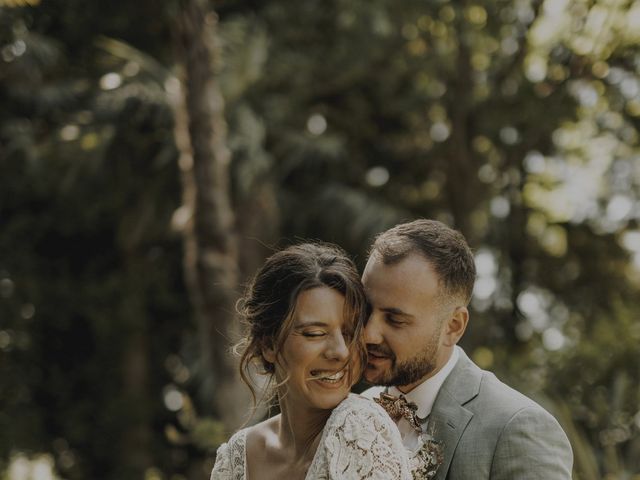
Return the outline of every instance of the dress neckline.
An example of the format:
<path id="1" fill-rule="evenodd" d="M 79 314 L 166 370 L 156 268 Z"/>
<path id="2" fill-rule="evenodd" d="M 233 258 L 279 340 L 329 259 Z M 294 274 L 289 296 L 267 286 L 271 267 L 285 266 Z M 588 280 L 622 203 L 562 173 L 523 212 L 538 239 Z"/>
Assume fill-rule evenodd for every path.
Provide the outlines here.
<path id="1" fill-rule="evenodd" d="M 312 477 L 308 476 L 314 471 L 314 465 L 317 464 L 320 447 L 324 443 L 327 432 L 326 427 L 337 408 L 335 407 L 322 430 L 321 436 L 308 469 L 304 478 L 304 480 L 312 480 Z M 243 459 L 243 480 L 248 480 L 248 464 L 246 442 L 249 427 L 238 432 L 240 434 L 238 440 L 241 447 L 241 452 Z"/>

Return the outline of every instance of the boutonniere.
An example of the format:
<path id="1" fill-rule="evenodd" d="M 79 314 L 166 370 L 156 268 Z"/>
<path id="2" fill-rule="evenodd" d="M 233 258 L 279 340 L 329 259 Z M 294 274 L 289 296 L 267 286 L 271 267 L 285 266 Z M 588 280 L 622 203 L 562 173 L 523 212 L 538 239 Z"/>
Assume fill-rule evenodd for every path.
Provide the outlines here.
<path id="1" fill-rule="evenodd" d="M 432 431 L 423 432 L 418 435 L 422 445 L 414 454 L 412 461 L 412 475 L 415 480 L 424 479 L 433 479 L 444 459 L 444 446 L 442 442 L 435 439 Z M 433 430 L 428 427 L 427 430 Z"/>

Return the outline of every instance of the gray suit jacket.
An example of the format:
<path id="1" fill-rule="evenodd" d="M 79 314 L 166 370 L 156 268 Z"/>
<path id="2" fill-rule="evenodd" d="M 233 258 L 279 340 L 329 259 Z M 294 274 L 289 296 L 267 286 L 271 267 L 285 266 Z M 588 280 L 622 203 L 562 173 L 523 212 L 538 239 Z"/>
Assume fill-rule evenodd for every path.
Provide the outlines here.
<path id="1" fill-rule="evenodd" d="M 435 437 L 444 443 L 444 460 L 437 473 L 436 479 L 462 480 L 477 479 L 508 480 L 533 479 L 548 480 L 571 479 L 573 455 L 568 439 L 555 418 L 535 402 L 501 382 L 491 373 L 480 369 L 460 349 L 460 358 L 438 393 L 430 417 Z"/>

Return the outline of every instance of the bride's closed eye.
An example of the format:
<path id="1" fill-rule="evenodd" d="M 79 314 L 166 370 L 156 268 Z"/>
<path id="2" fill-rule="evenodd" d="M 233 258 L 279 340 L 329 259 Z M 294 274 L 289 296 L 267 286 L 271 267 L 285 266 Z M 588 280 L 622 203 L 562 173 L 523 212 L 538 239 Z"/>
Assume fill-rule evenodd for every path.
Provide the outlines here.
<path id="1" fill-rule="evenodd" d="M 302 334 L 303 336 L 311 338 L 321 337 L 325 335 L 326 335 L 326 333 L 322 331 L 303 331 Z"/>

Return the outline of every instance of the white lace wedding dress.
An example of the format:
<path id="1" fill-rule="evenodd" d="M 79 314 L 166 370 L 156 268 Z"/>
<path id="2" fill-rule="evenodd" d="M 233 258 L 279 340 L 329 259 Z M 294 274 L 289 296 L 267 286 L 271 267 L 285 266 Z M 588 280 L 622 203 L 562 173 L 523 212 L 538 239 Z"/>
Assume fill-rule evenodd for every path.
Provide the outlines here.
<path id="1" fill-rule="evenodd" d="M 372 401 L 358 395 L 351 394 L 334 409 L 324 428 L 319 445 L 306 476 L 306 480 L 358 480 L 362 479 L 385 480 L 412 480 L 406 452 L 396 425 L 382 408 Z M 228 442 L 219 447 L 214 467 L 211 476 L 211 480 L 246 480 L 246 458 L 245 449 L 247 428 L 235 433 Z"/>

